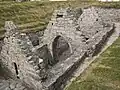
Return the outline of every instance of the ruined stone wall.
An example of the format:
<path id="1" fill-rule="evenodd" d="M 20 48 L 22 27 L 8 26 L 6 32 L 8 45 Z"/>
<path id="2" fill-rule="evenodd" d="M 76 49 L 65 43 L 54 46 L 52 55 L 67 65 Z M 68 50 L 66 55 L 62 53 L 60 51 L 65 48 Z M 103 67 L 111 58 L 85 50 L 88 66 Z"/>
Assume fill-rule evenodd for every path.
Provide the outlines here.
<path id="1" fill-rule="evenodd" d="M 82 12 L 81 13 L 81 9 L 77 9 L 78 12 L 72 11 L 72 10 L 68 8 L 68 9 L 55 10 L 55 12 L 54 12 L 50 22 L 49 23 L 47 28 L 44 33 L 42 42 L 44 43 L 42 44 L 46 44 L 48 45 L 48 49 L 49 49 L 51 53 L 53 58 L 54 58 L 53 51 L 53 44 L 55 40 L 58 36 L 62 37 L 66 42 L 69 45 L 70 51 L 71 52 L 67 53 L 68 55 L 72 54 L 74 50 L 76 45 L 78 45 L 78 44 L 74 42 L 76 41 L 74 40 L 79 39 L 79 42 L 81 42 L 81 37 L 76 36 L 76 29 L 75 24 L 76 24 L 75 22 L 78 17 Z M 52 63 L 56 62 L 56 60 L 52 59 L 54 60 L 50 61 Z M 61 44 L 63 43 L 59 44 L 59 45 L 63 45 Z M 78 13 L 79 11 L 79 15 Z M 65 54 L 64 56 L 66 56 Z"/>
<path id="2" fill-rule="evenodd" d="M 47 79 L 47 81 L 43 82 L 44 87 L 45 87 L 50 90 L 54 90 L 58 89 L 59 86 L 66 81 L 67 77 L 71 75 L 74 70 L 83 62 L 84 62 L 84 59 L 88 57 L 92 57 L 98 53 L 104 45 L 107 40 L 111 35 L 114 31 L 114 24 L 111 22 L 104 22 L 101 17 L 98 13 L 99 11 L 94 7 L 89 7 L 91 8 L 81 9 L 77 10 L 77 14 L 79 11 L 79 17 L 74 14 L 74 10 L 67 9 L 55 11 L 51 20 L 46 30 L 45 31 L 43 41 L 46 44 L 48 44 L 48 47 L 54 58 L 53 50 L 54 46 L 53 48 L 52 46 L 56 37 L 60 36 L 64 38 L 69 44 L 71 51 L 72 51 L 69 57 L 64 60 L 61 60 L 56 63 L 50 70 L 49 68 L 49 75 Z M 60 46 L 63 44 L 57 44 Z M 57 50 L 59 51 L 59 47 Z M 60 88 L 59 90 L 61 90 Z"/>
<path id="3" fill-rule="evenodd" d="M 102 19 L 102 21 L 107 22 L 118 22 L 116 23 L 120 22 L 120 9 L 110 8 L 96 8 L 96 10 L 100 11 L 98 13 L 99 15 Z"/>
<path id="4" fill-rule="evenodd" d="M 20 79 L 24 82 L 30 87 L 34 90 L 40 90 L 41 88 L 47 90 L 61 90 L 57 88 L 61 86 L 61 84 L 65 82 L 75 69 L 83 62 L 85 58 L 89 57 L 93 57 L 95 55 L 100 52 L 101 48 L 102 48 L 109 37 L 114 31 L 114 25 L 111 21 L 103 20 L 103 18 L 100 13 L 98 8 L 93 7 L 89 7 L 91 8 L 81 9 L 77 9 L 73 10 L 69 8 L 57 10 L 54 12 L 50 22 L 49 23 L 45 31 L 44 32 L 43 38 L 36 37 L 39 35 L 21 33 L 17 31 L 17 27 L 11 22 L 6 22 L 5 26 L 6 32 L 4 40 L 4 45 L 2 46 L 1 57 L 2 61 L 6 67 L 10 68 L 9 69 L 15 77 Z"/>
<path id="5" fill-rule="evenodd" d="M 54 41 L 58 35 L 59 36 L 63 37 L 66 40 L 69 45 L 71 53 L 72 55 L 76 49 L 77 50 L 78 47 L 81 48 L 81 51 L 86 51 L 89 46 L 89 44 L 87 44 L 87 42 L 89 39 L 93 39 L 94 35 L 96 35 L 96 33 L 99 37 L 101 31 L 102 33 L 103 31 L 102 35 L 103 34 L 105 29 L 107 28 L 105 27 L 109 27 L 108 29 L 110 29 L 110 27 L 112 24 L 111 22 L 104 22 L 98 13 L 98 10 L 96 8 L 92 7 L 85 9 L 81 9 L 73 10 L 69 8 L 66 9 L 56 10 L 53 14 L 51 21 L 49 23 L 47 28 L 44 33 L 43 40 L 42 38 L 43 45 L 47 44 L 49 49 L 51 53 L 53 58 L 54 58 L 53 51 L 53 45 Z M 50 62 L 54 62 L 54 60 Z M 93 44 L 95 44 L 94 42 Z"/>
<path id="6" fill-rule="evenodd" d="M 36 58 L 31 60 L 32 56 L 32 49 L 33 47 L 31 42 L 28 38 L 25 33 L 19 33 L 21 32 L 17 31 L 17 27 L 12 23 L 14 22 L 8 22 L 10 21 L 6 22 L 5 26 L 6 32 L 4 40 L 4 44 L 2 48 L 1 55 L 1 57 L 2 61 L 7 68 L 9 68 L 9 69 L 12 73 L 14 77 L 14 78 L 18 78 L 18 79 L 22 80 L 22 82 L 26 83 L 28 86 L 36 90 L 40 90 L 41 86 L 40 87 L 40 83 L 39 80 L 40 82 L 39 72 L 37 72 L 37 68 L 35 63 L 34 62 L 35 59 L 38 59 Z"/>

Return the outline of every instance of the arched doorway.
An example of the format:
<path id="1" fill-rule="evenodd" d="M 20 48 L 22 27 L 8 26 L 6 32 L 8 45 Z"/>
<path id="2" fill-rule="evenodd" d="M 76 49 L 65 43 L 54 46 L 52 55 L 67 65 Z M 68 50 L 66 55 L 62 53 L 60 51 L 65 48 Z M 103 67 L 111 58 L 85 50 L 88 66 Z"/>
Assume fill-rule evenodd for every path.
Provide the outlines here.
<path id="1" fill-rule="evenodd" d="M 52 45 L 53 58 L 56 64 L 58 61 L 67 59 L 70 55 L 71 53 L 70 47 L 67 41 L 61 36 L 57 36 L 54 40 L 52 44 Z"/>

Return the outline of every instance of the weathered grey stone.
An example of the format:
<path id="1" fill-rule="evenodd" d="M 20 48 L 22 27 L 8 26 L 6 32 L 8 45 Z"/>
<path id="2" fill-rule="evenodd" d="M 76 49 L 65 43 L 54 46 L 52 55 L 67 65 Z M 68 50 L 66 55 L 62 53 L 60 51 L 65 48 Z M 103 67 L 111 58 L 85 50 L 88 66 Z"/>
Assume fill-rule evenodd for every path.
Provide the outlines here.
<path id="1" fill-rule="evenodd" d="M 1 86 L 0 84 L 0 90 L 16 90 L 14 89 L 18 90 L 21 90 L 26 89 L 28 88 L 26 88 L 22 85 L 21 81 L 17 80 L 15 81 L 12 79 L 9 79 L 5 80 L 0 80 L 0 83 L 4 84 Z M 18 86 L 18 84 L 19 84 L 19 85 Z M 21 88 L 22 88 L 23 89 L 21 89 Z"/>
<path id="2" fill-rule="evenodd" d="M 24 90 L 25 88 L 26 87 L 21 87 L 23 86 L 19 87 L 19 90 Z"/>
<path id="3" fill-rule="evenodd" d="M 10 84 L 10 88 L 13 89 L 15 89 L 16 85 L 16 83 L 14 82 Z"/>
<path id="4" fill-rule="evenodd" d="M 1 55 L 2 63 L 12 72 L 14 79 L 19 78 L 19 80 L 29 87 L 33 90 L 57 90 L 59 86 L 60 88 L 61 83 L 65 84 L 64 83 L 74 70 L 83 62 L 85 58 L 90 57 L 92 57 L 98 53 L 101 49 L 109 37 L 114 31 L 114 26 L 113 21 L 118 21 L 113 19 L 118 16 L 116 14 L 114 15 L 105 15 L 105 13 L 104 9 L 93 7 L 89 7 L 91 8 L 81 9 L 79 8 L 75 10 L 69 9 L 71 8 L 56 10 L 54 11 L 52 18 L 43 34 L 44 34 L 42 38 L 40 33 L 30 33 L 32 34 L 21 33 L 17 30 L 17 26 L 12 23 L 14 22 L 9 21 L 5 23 L 5 27 L 6 31 L 4 41 L 4 45 L 2 46 Z M 14 87 L 14 85 L 10 88 L 14 88 L 17 90 L 23 90 L 20 88 L 25 87 L 21 84 L 23 83 L 19 83 Z M 114 10 L 108 10 L 108 13 L 120 11 L 120 10 L 112 11 Z M 114 18 L 110 18 L 113 16 L 115 17 Z M 107 17 L 106 19 L 104 18 Z"/>
<path id="5" fill-rule="evenodd" d="M 109 22 L 109 26 L 106 22 L 102 21 L 102 19 L 99 15 L 97 9 L 98 8 L 92 7 L 86 9 L 73 11 L 74 10 L 69 9 L 57 11 L 54 13 L 52 18 L 47 28 L 44 33 L 43 40 L 43 44 L 48 45 L 48 49 L 49 49 L 53 57 L 52 61 L 50 62 L 54 65 L 52 69 L 50 69 L 49 77 L 48 77 L 46 82 L 43 85 L 51 90 L 56 90 L 62 81 L 63 83 L 66 78 L 64 77 L 68 75 L 69 76 L 68 72 L 67 74 L 66 72 L 76 67 L 86 58 L 88 57 L 92 57 L 96 51 L 99 51 L 106 41 L 106 40 L 114 31 L 113 23 Z M 57 37 L 61 37 L 63 38 L 59 40 Z M 67 58 L 63 58 L 67 55 L 69 56 Z M 56 82 L 56 84 L 54 85 L 52 85 L 52 84 Z M 108 35 L 107 32 L 110 32 Z M 69 52 L 65 51 L 68 50 L 69 50 Z M 56 14 L 56 18 L 54 17 Z M 99 47 L 96 46 L 99 45 Z M 55 39 L 57 38 L 58 40 Z M 56 63 L 57 61 L 57 65 Z"/>
<path id="6" fill-rule="evenodd" d="M 36 73 L 40 74 L 40 70 L 37 70 Z"/>
<path id="7" fill-rule="evenodd" d="M 19 82 L 16 86 L 16 87 L 20 88 L 22 86 Z"/>
<path id="8" fill-rule="evenodd" d="M 29 36 L 29 38 L 31 41 L 33 46 L 35 46 L 39 45 L 39 40 L 40 42 L 39 37 L 36 33 L 31 33 L 27 35 Z"/>
<path id="9" fill-rule="evenodd" d="M 2 61 L 6 67 L 10 69 L 10 70 L 13 74 L 14 76 L 12 77 L 17 78 L 18 78 L 22 80 L 24 82 L 30 85 L 31 82 L 29 81 L 24 81 L 26 77 L 27 79 L 32 78 L 33 78 L 33 82 L 37 82 L 36 81 L 36 77 L 30 76 L 29 74 L 30 72 L 34 73 L 34 76 L 38 76 L 39 78 L 39 75 L 37 74 L 35 69 L 34 68 L 35 63 L 37 66 L 38 64 L 34 62 L 37 62 L 32 60 L 30 61 L 28 60 L 31 59 L 27 57 L 29 56 L 34 56 L 34 53 L 32 51 L 33 46 L 27 35 L 25 33 L 21 33 L 18 31 L 17 30 L 17 27 L 12 23 L 14 22 L 9 21 L 5 23 L 6 32 L 4 42 L 4 46 L 3 44 L 1 53 L 2 59 Z M 13 89 L 16 87 L 12 84 L 9 86 Z M 32 87 L 36 88 L 36 84 L 34 83 L 35 84 L 31 85 L 31 89 Z M 37 58 L 35 60 L 39 59 L 36 57 L 33 58 Z M 17 32 L 18 32 L 19 33 L 15 33 Z M 40 82 L 39 83 L 40 85 Z"/>
<path id="10" fill-rule="evenodd" d="M 34 66 L 34 69 L 37 70 L 40 68 L 38 66 Z"/>
<path id="11" fill-rule="evenodd" d="M 5 90 L 10 90 L 10 88 L 8 87 L 6 87 Z"/>

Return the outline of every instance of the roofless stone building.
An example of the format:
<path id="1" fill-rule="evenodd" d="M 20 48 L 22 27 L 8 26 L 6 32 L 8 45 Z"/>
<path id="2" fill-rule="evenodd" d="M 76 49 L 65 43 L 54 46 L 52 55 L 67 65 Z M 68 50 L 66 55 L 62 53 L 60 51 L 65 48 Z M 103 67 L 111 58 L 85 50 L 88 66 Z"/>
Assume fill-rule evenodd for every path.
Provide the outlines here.
<path id="1" fill-rule="evenodd" d="M 1 56 L 1 60 L 4 66 L 8 68 L 11 73 L 10 75 L 15 79 L 21 81 L 22 85 L 29 87 L 29 90 L 59 90 L 58 87 L 60 87 L 68 78 L 77 67 L 80 66 L 81 62 L 84 62 L 84 59 L 88 57 L 92 57 L 99 53 L 101 49 L 109 37 L 114 31 L 114 25 L 112 21 L 104 20 L 103 19 L 101 15 L 102 9 L 93 7 L 88 7 L 90 8 L 82 9 L 80 8 L 73 10 L 69 8 L 65 9 L 55 10 L 51 19 L 51 20 L 48 25 L 41 40 L 36 40 L 38 41 L 38 45 L 33 45 L 31 40 L 29 36 L 25 33 L 21 33 L 13 22 L 9 21 L 5 21 L 5 29 L 6 31 L 4 40 L 4 44 L 2 47 Z M 17 89 L 18 90 L 22 90 L 20 89 L 16 87 Z"/>

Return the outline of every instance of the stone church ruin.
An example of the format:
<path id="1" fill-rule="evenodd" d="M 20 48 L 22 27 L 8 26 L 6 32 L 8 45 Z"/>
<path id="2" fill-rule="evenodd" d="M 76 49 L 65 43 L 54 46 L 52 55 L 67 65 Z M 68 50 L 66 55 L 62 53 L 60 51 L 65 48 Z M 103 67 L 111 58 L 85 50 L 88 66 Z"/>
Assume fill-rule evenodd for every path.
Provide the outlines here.
<path id="1" fill-rule="evenodd" d="M 33 36 L 35 38 L 37 37 L 37 39 L 33 39 L 28 34 L 20 32 L 15 24 L 11 21 L 6 21 L 5 24 L 5 29 L 6 31 L 4 39 L 4 45 L 3 43 L 0 57 L 1 55 L 1 61 L 4 67 L 8 68 L 10 72 L 11 77 L 20 83 L 24 88 L 25 89 L 21 89 L 16 86 L 15 88 L 9 90 L 27 90 L 28 86 L 30 88 L 28 90 L 61 90 L 60 86 L 65 83 L 65 82 L 68 78 L 79 65 L 88 57 L 92 57 L 98 54 L 104 45 L 107 40 L 112 34 L 114 32 L 115 26 L 114 22 L 111 20 L 114 18 L 110 18 L 106 15 L 104 18 L 102 12 L 105 12 L 104 9 L 93 7 L 89 7 L 87 8 L 82 8 L 84 9 L 79 8 L 75 9 L 74 10 L 69 8 L 57 10 L 53 13 L 51 20 L 46 28 L 42 37 Z M 108 19 L 104 19 L 106 16 Z M 35 42 L 36 44 L 32 43 Z"/>

